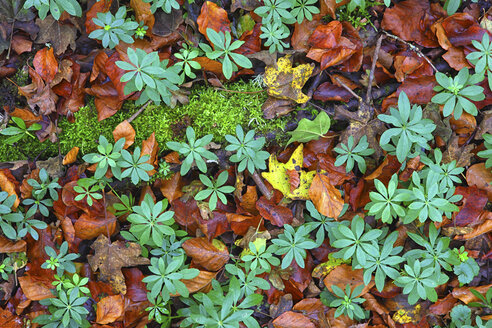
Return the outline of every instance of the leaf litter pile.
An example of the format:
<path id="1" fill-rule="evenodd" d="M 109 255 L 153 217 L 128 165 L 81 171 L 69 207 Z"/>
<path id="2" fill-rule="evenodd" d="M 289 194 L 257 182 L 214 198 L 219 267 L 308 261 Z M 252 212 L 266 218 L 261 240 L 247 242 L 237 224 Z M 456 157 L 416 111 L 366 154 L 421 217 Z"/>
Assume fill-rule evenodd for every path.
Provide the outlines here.
<path id="1" fill-rule="evenodd" d="M 46 158 L 41 148 L 35 158 L 0 163 L 0 327 L 276 327 L 492 327 L 491 245 L 492 219 L 492 17 L 491 4 L 483 0 L 385 0 L 381 3 L 364 0 L 233 0 L 229 1 L 147 0 L 116 1 L 108 0 L 0 0 L 0 94 L 2 98 L 0 141 L 15 152 L 37 139 L 44 144 L 58 143 L 59 157 Z M 286 116 L 292 119 L 272 140 L 248 125 L 239 125 L 219 142 L 184 119 L 174 139 L 158 144 L 155 131 L 142 131 L 151 137 L 135 142 L 142 130 L 131 123 L 151 105 L 177 111 L 188 102 L 188 88 L 203 85 L 228 93 L 265 94 L 262 120 L 272 122 Z M 90 135 L 99 145 L 90 151 L 75 143 L 68 153 L 60 152 L 60 122 L 80 119 L 76 113 L 90 101 L 100 122 L 126 109 L 124 103 L 133 103 L 139 111 L 113 128 L 113 138 Z M 229 91 L 229 82 L 244 80 L 259 91 Z"/>

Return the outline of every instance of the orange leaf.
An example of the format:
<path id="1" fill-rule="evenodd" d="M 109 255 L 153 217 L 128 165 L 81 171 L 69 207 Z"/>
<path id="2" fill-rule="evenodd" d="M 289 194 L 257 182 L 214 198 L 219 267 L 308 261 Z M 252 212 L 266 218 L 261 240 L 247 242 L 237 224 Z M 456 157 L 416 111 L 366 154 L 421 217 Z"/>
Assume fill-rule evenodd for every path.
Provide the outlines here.
<path id="1" fill-rule="evenodd" d="M 19 328 L 24 327 L 23 320 L 18 316 L 13 313 L 7 309 L 3 310 L 5 309 L 0 308 L 0 321 L 2 324 L 2 328 Z"/>
<path id="2" fill-rule="evenodd" d="M 115 142 L 124 137 L 125 138 L 124 149 L 126 149 L 134 143 L 136 133 L 134 129 L 130 123 L 126 120 L 125 120 L 116 126 L 116 127 L 113 132 L 113 137 L 114 135 Z"/>
<path id="3" fill-rule="evenodd" d="M 198 17 L 197 22 L 199 28 L 199 32 L 203 34 L 210 42 L 206 33 L 207 28 L 211 28 L 217 32 L 221 31 L 225 33 L 226 31 L 230 32 L 230 22 L 227 15 L 227 12 L 216 4 L 210 1 L 206 1 L 202 6 L 200 14 Z"/>
<path id="4" fill-rule="evenodd" d="M 330 292 L 332 291 L 331 286 L 335 285 L 339 287 L 344 290 L 347 284 L 349 284 L 352 290 L 357 286 L 364 284 L 363 279 L 363 270 L 361 269 L 353 270 L 351 266 L 346 264 L 343 264 L 336 267 L 322 280 Z M 365 286 L 360 295 L 362 295 L 368 292 L 374 285 L 374 279 L 369 284 Z"/>
<path id="5" fill-rule="evenodd" d="M 316 328 L 315 324 L 308 318 L 303 314 L 291 311 L 288 311 L 283 313 L 272 322 L 275 328 L 297 328 L 301 327 L 306 328 Z"/>
<path id="6" fill-rule="evenodd" d="M 87 12 L 86 15 L 85 28 L 86 26 L 86 33 L 89 34 L 93 31 L 99 28 L 93 21 L 94 20 L 92 19 L 97 17 L 97 13 L 103 13 L 108 12 L 111 6 L 112 2 L 112 0 L 100 0 L 95 3 L 92 6 Z"/>
<path id="7" fill-rule="evenodd" d="M 155 138 L 155 132 L 153 132 L 149 137 L 148 139 L 142 141 L 142 143 L 141 156 L 148 155 L 149 155 L 149 160 L 145 163 L 148 163 L 154 166 L 154 169 L 158 164 L 157 155 L 159 148 L 158 144 Z M 148 175 L 152 175 L 156 173 L 155 169 L 150 170 L 152 171 L 148 171 Z"/>
<path id="8" fill-rule="evenodd" d="M 480 300 L 475 296 L 474 296 L 470 290 L 470 288 L 472 288 L 476 290 L 480 293 L 484 295 L 487 291 L 488 289 L 492 287 L 492 283 L 488 285 L 475 287 L 458 287 L 453 289 L 452 294 L 454 298 L 458 299 L 464 303 L 467 304 L 471 302 L 478 301 Z"/>
<path id="9" fill-rule="evenodd" d="M 79 150 L 79 147 L 74 146 L 68 153 L 67 153 L 63 159 L 62 164 L 65 165 L 71 164 L 75 162 L 76 161 Z"/>
<path id="10" fill-rule="evenodd" d="M 16 191 L 16 187 L 14 183 L 14 182 L 9 179 L 9 175 L 11 176 L 10 170 L 6 169 L 2 169 L 4 170 L 0 170 L 0 189 L 3 191 L 7 192 L 9 196 L 14 195 L 17 197 L 16 201 L 14 202 L 13 209 L 14 210 L 16 209 L 20 202 L 19 198 Z"/>
<path id="11" fill-rule="evenodd" d="M 41 121 L 42 119 L 41 115 L 36 115 L 31 111 L 27 109 L 21 108 L 15 108 L 14 111 L 10 112 L 9 115 L 13 117 L 18 117 L 22 119 L 26 124 L 26 126 L 30 127 L 33 124 Z M 6 107 L 7 106 L 3 107 L 6 108 Z"/>
<path id="12" fill-rule="evenodd" d="M 226 246 L 220 241 L 214 238 L 211 243 L 206 238 L 202 237 L 200 238 L 193 238 L 185 241 L 182 246 L 188 256 L 192 258 L 194 264 L 199 266 L 208 271 L 213 271 L 215 272 L 221 269 L 229 260 L 229 253 Z"/>
<path id="13" fill-rule="evenodd" d="M 36 71 L 42 78 L 46 83 L 50 83 L 54 78 L 58 70 L 58 63 L 54 56 L 53 48 L 43 48 L 37 52 L 35 56 L 33 61 L 33 65 Z"/>
<path id="14" fill-rule="evenodd" d="M 0 236 L 0 253 L 10 253 L 25 252 L 26 250 L 26 241 L 22 240 L 15 241 L 15 242 L 10 240 L 3 236 Z"/>
<path id="15" fill-rule="evenodd" d="M 148 26 L 148 31 L 152 31 L 155 22 L 155 18 L 151 11 L 151 5 L 149 2 L 145 2 L 142 0 L 131 0 L 130 5 L 134 10 L 136 17 L 137 22 L 139 22 L 143 21 L 145 26 Z"/>
<path id="16" fill-rule="evenodd" d="M 105 324 L 112 323 L 119 319 L 124 313 L 124 300 L 122 295 L 115 295 L 113 296 L 108 296 L 101 299 L 97 304 L 97 311 L 96 316 L 97 314 L 96 322 L 100 324 Z"/>
<path id="17" fill-rule="evenodd" d="M 116 230 L 116 218 L 113 214 L 108 212 L 106 216 L 99 216 L 97 217 L 89 215 L 85 213 L 80 216 L 76 221 L 74 225 L 76 237 L 87 240 L 95 238 L 102 234 L 106 235 L 109 233 L 110 237 Z"/>
<path id="18" fill-rule="evenodd" d="M 323 215 L 336 219 L 340 214 L 342 210 L 344 202 L 342 197 L 340 191 L 333 186 L 330 182 L 329 178 L 324 175 L 316 174 L 309 190 L 309 197 L 313 202 L 317 210 Z"/>
<path id="19" fill-rule="evenodd" d="M 35 278 L 28 274 L 18 278 L 20 285 L 27 299 L 34 301 L 38 301 L 44 299 L 53 297 L 53 294 L 51 292 L 51 287 L 48 283 Z"/>
<path id="20" fill-rule="evenodd" d="M 171 203 L 176 199 L 180 198 L 183 194 L 182 190 L 181 190 L 183 186 L 183 182 L 180 173 L 176 171 L 169 179 L 165 180 L 160 180 L 159 188 L 162 194 L 168 199 L 169 203 Z"/>
<path id="21" fill-rule="evenodd" d="M 492 174 L 491 170 L 486 168 L 484 163 L 480 163 L 470 166 L 466 172 L 466 180 L 469 186 L 475 186 L 479 188 L 487 191 L 489 201 L 492 201 L 492 187 L 490 183 L 492 182 Z M 464 113 L 463 112 L 462 117 Z"/>
<path id="22" fill-rule="evenodd" d="M 201 270 L 198 276 L 192 279 L 181 280 L 187 288 L 189 292 L 190 293 L 194 293 L 200 291 L 206 292 L 207 287 L 209 287 L 212 280 L 216 277 L 217 273 L 218 272 L 201 271 L 203 270 Z"/>

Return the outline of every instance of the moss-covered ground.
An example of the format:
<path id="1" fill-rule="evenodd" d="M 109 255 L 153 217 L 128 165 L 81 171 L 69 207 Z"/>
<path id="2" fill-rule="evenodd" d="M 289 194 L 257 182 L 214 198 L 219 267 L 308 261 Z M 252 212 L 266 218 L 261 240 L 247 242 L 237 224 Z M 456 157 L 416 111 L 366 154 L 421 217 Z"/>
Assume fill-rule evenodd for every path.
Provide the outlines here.
<path id="1" fill-rule="evenodd" d="M 292 117 L 288 116 L 273 120 L 263 119 L 261 107 L 266 98 L 266 93 L 239 93 L 258 91 L 262 89 L 250 82 L 238 82 L 226 85 L 227 89 L 241 92 L 218 91 L 211 87 L 199 86 L 192 88 L 188 105 L 179 105 L 173 108 L 162 105 L 158 106 L 151 104 L 135 119 L 131 123 L 137 133 L 135 143 L 139 145 L 154 132 L 161 151 L 166 150 L 165 143 L 171 140 L 183 140 L 186 126 L 191 125 L 199 137 L 210 133 L 214 134 L 214 142 L 223 142 L 225 134 L 234 134 L 236 124 L 240 124 L 246 129 L 255 129 L 259 133 L 264 134 L 281 131 L 285 125 Z M 124 120 L 129 118 L 140 108 L 129 101 L 112 117 L 99 122 L 97 118 L 97 113 L 92 99 L 88 99 L 88 105 L 80 109 L 75 115 L 75 123 L 70 123 L 64 118 L 58 123 L 61 130 L 59 134 L 61 153 L 66 154 L 73 146 L 79 146 L 82 155 L 95 151 L 99 135 L 103 135 L 109 140 L 113 139 L 112 132 L 117 125 Z M 43 143 L 33 139 L 24 139 L 14 147 L 4 143 L 5 138 L 0 138 L 0 162 L 26 159 L 26 155 L 33 159 L 42 152 L 40 158 L 46 158 L 58 154 L 58 145 L 47 141 Z"/>

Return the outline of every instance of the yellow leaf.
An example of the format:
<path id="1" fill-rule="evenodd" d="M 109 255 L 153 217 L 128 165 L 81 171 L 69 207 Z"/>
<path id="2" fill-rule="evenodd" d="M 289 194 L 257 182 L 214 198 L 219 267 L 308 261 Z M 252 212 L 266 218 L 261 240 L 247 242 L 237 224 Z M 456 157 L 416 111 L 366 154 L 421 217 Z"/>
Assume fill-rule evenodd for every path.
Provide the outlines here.
<path id="1" fill-rule="evenodd" d="M 306 200 L 309 199 L 309 189 L 316 172 L 314 171 L 307 172 L 302 170 L 303 162 L 303 144 L 300 144 L 296 150 L 295 150 L 287 163 L 282 163 L 278 161 L 275 155 L 271 155 L 269 159 L 269 172 L 263 172 L 262 175 L 273 187 L 281 192 L 286 197 L 293 199 L 302 199 Z M 290 190 L 289 175 L 287 174 L 287 170 L 296 170 L 300 175 L 300 180 L 299 187 L 292 191 Z"/>
<path id="2" fill-rule="evenodd" d="M 276 98 L 292 100 L 300 104 L 305 103 L 309 100 L 308 96 L 302 93 L 302 88 L 312 74 L 314 68 L 314 64 L 303 64 L 293 68 L 291 60 L 289 55 L 288 55 L 278 59 L 276 67 L 272 67 L 270 66 L 266 68 L 264 81 L 268 88 L 267 90 L 269 95 Z"/>

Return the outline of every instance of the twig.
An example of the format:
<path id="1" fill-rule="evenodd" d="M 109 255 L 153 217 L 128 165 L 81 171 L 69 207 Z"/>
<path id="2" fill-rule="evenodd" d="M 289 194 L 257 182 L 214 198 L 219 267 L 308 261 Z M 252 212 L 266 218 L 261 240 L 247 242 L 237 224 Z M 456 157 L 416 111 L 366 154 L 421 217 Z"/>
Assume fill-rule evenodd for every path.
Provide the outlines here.
<path id="1" fill-rule="evenodd" d="M 374 52 L 373 57 L 371 68 L 368 81 L 368 86 L 365 99 L 365 103 L 367 104 L 371 101 L 372 103 L 372 85 L 374 78 L 374 74 L 379 54 L 379 53 L 384 35 L 382 35 L 378 38 Z"/>
<path id="2" fill-rule="evenodd" d="M 142 107 L 127 120 L 128 123 L 130 123 L 140 115 L 148 106 L 151 102 L 151 100 L 148 100 Z"/>
<path id="3" fill-rule="evenodd" d="M 362 102 L 362 98 L 358 95 L 343 82 L 337 77 L 335 77 L 335 80 L 345 89 L 354 97 L 358 99 L 359 102 Z"/>
<path id="4" fill-rule="evenodd" d="M 14 20 L 12 23 L 10 37 L 9 46 L 7 54 L 6 59 L 9 59 L 10 57 L 11 50 L 13 37 L 15 21 L 15 17 Z"/>
<path id="5" fill-rule="evenodd" d="M 257 185 L 261 193 L 269 200 L 272 198 L 272 194 L 268 189 L 264 183 L 262 179 L 255 169 L 255 171 L 252 176 L 253 179 Z"/>
<path id="6" fill-rule="evenodd" d="M 422 53 L 420 49 L 414 45 L 402 39 L 401 38 L 386 31 L 381 29 L 381 31 L 389 37 L 394 39 L 405 44 L 406 45 L 420 57 L 427 61 L 431 67 L 432 67 L 435 72 L 438 72 L 437 68 L 434 65 L 430 59 Z"/>
<path id="7" fill-rule="evenodd" d="M 220 90 L 221 91 L 233 93 L 248 94 L 255 94 L 262 93 L 266 91 L 266 89 L 259 90 L 255 91 L 239 91 L 226 89 L 218 87 L 217 86 L 216 90 Z"/>

